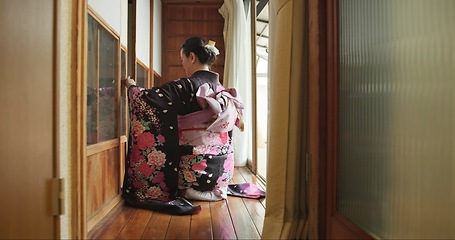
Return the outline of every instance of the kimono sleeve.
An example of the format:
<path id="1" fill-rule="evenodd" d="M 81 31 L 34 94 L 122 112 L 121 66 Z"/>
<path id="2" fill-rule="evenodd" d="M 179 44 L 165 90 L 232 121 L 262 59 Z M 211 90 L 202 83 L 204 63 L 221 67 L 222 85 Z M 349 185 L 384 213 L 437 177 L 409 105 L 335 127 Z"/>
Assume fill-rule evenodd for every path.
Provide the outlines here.
<path id="1" fill-rule="evenodd" d="M 186 79 L 182 79 L 177 81 L 171 82 L 159 87 L 148 89 L 135 86 L 131 86 L 128 90 L 130 113 L 129 149 L 125 164 L 125 174 L 123 188 L 123 194 L 126 198 L 138 200 L 156 200 L 165 202 L 172 200 L 175 196 L 177 190 L 178 172 L 178 165 L 180 160 L 178 138 L 177 113 L 183 111 L 187 103 L 193 97 L 192 94 L 193 87 L 190 81 Z"/>
<path id="2" fill-rule="evenodd" d="M 177 114 L 182 114 L 182 112 L 185 112 L 185 109 L 191 108 L 192 102 L 195 98 L 194 94 L 195 90 L 193 85 L 191 81 L 187 79 L 182 78 L 182 79 L 175 81 L 170 82 L 159 87 L 155 87 L 147 91 L 146 95 L 149 100 L 154 104 L 156 108 L 173 112 Z"/>

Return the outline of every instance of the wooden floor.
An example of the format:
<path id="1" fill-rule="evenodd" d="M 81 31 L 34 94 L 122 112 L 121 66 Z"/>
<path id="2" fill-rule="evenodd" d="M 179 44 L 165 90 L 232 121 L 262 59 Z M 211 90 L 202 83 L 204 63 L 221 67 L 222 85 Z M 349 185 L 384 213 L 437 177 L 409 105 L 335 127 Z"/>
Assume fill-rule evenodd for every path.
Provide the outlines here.
<path id="1" fill-rule="evenodd" d="M 173 216 L 148 210 L 138 209 L 125 206 L 121 203 L 116 206 L 109 214 L 88 233 L 88 239 L 260 239 L 263 228 L 265 209 L 265 199 L 258 200 L 228 196 L 228 199 L 216 202 L 205 202 L 193 201 L 193 205 L 202 205 L 202 211 L 198 214 L 190 216 Z M 263 186 L 249 170 L 247 167 L 236 168 L 233 179 L 233 183 L 239 183 L 248 182 L 253 183 L 265 190 Z"/>

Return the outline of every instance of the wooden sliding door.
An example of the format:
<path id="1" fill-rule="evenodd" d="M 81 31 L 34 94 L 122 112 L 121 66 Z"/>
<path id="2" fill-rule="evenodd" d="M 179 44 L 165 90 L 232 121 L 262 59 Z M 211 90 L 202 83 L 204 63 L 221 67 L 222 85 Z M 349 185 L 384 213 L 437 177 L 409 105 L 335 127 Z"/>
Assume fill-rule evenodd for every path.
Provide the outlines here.
<path id="1" fill-rule="evenodd" d="M 451 239 L 455 237 L 455 204 L 454 172 L 455 152 L 453 147 L 454 139 L 455 104 L 453 74 L 455 41 L 455 31 L 452 25 L 455 20 L 455 1 L 401 0 L 380 1 L 370 0 L 331 0 L 327 4 L 328 14 L 327 115 L 328 119 L 327 144 L 327 238 L 362 239 L 374 238 L 385 239 Z"/>
<path id="2" fill-rule="evenodd" d="M 124 147 L 125 143 L 126 125 L 125 111 L 126 111 L 125 91 L 121 91 L 120 84 L 120 75 L 125 74 L 126 64 L 126 54 L 125 47 L 121 48 L 118 34 L 108 27 L 94 12 L 89 9 L 88 19 L 87 74 L 86 137 L 86 163 L 86 201 L 87 227 L 88 231 L 106 215 L 121 199 L 121 180 L 123 161 L 125 153 Z"/>
<path id="3" fill-rule="evenodd" d="M 2 75 L 0 94 L 1 103 L 0 112 L 0 131 L 2 135 L 0 142 L 0 157 L 2 165 L 0 169 L 0 180 L 2 184 L 2 191 L 0 199 L 0 239 L 52 239 L 59 238 L 58 217 L 54 216 L 55 204 L 52 193 L 52 179 L 56 177 L 58 173 L 56 140 L 57 116 L 56 90 L 57 80 L 56 58 L 57 54 L 56 35 L 56 4 L 54 0 L 36 0 L 32 1 L 0 1 L 0 14 L 2 21 L 0 28 L 1 35 L 0 42 L 0 52 L 2 56 L 0 62 L 0 71 Z"/>

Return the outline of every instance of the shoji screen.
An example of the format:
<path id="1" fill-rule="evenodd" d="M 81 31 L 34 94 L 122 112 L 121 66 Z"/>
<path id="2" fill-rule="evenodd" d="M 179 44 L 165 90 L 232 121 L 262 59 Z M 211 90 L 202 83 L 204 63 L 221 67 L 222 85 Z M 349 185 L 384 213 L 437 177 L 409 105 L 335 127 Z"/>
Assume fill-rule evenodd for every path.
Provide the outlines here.
<path id="1" fill-rule="evenodd" d="M 455 1 L 449 0 L 339 0 L 339 42 L 338 135 L 337 210 L 344 216 L 376 237 L 389 239 L 418 238 L 455 238 L 455 44 Z"/>

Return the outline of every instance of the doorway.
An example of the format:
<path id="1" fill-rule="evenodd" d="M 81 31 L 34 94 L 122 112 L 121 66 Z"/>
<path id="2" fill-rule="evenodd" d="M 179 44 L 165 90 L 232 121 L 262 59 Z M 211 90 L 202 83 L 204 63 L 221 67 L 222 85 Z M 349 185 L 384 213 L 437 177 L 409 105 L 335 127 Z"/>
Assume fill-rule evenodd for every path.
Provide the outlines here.
<path id="1" fill-rule="evenodd" d="M 256 57 L 255 55 L 256 79 L 254 88 L 256 91 L 256 115 L 256 155 L 257 157 L 256 162 L 257 176 L 266 182 L 267 176 L 267 154 L 268 120 L 268 81 L 269 83 L 268 74 L 268 53 L 269 27 L 268 0 L 255 0 L 256 11 L 255 18 L 255 49 Z"/>

